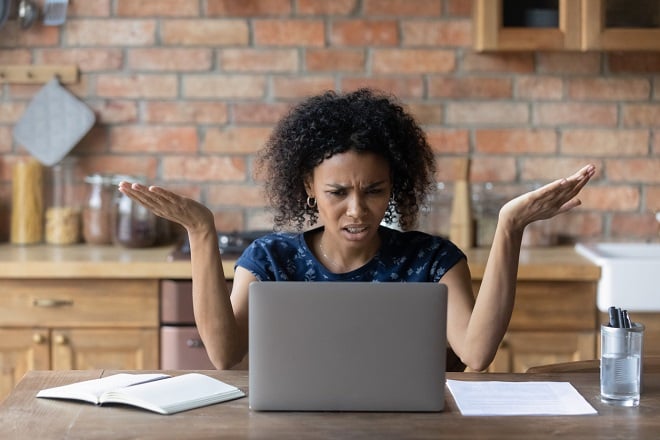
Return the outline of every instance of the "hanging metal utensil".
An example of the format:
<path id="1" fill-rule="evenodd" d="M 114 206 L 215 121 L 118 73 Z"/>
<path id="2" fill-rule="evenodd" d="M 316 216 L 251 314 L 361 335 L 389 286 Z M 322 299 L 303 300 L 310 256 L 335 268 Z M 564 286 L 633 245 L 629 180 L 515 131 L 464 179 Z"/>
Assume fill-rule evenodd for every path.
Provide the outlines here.
<path id="1" fill-rule="evenodd" d="M 3 28 L 2 27 L 8 18 L 10 10 L 11 2 L 11 0 L 0 0 L 0 28 Z"/>
<path id="2" fill-rule="evenodd" d="M 39 13 L 38 7 L 30 0 L 21 0 L 19 4 L 18 14 L 20 27 L 27 30 L 30 26 L 34 23 L 38 17 Z"/>

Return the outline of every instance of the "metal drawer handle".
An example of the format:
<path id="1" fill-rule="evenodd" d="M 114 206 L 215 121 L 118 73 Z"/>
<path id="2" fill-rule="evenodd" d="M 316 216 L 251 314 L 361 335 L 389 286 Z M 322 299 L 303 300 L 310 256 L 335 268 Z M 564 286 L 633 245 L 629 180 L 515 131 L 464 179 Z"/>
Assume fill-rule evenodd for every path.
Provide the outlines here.
<path id="1" fill-rule="evenodd" d="M 33 299 L 33 306 L 37 307 L 50 308 L 62 307 L 69 306 L 73 306 L 74 303 L 73 300 L 69 300 L 47 299 Z"/>
<path id="2" fill-rule="evenodd" d="M 203 348 L 204 346 L 203 342 L 199 339 L 189 339 L 186 341 L 186 345 L 190 348 Z"/>

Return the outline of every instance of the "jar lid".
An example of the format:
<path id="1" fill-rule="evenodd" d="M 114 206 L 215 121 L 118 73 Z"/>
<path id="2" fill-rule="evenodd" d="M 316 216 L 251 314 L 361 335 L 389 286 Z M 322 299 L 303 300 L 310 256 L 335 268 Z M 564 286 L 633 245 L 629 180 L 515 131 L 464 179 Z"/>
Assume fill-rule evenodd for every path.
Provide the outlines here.
<path id="1" fill-rule="evenodd" d="M 84 178 L 84 182 L 92 184 L 111 185 L 114 183 L 113 177 L 112 175 L 96 173 L 96 174 L 89 175 Z"/>

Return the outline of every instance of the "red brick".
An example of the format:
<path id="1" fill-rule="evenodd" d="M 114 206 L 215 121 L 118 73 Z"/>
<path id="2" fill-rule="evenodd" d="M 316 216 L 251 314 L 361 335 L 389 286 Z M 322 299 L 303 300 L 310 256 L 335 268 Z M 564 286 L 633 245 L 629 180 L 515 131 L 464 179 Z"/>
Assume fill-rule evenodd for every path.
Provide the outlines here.
<path id="1" fill-rule="evenodd" d="M 127 65 L 129 69 L 141 71 L 173 71 L 177 72 L 194 71 L 208 71 L 212 66 L 212 53 L 211 49 L 171 48 L 149 48 L 145 49 L 131 49 L 127 50 Z"/>
<path id="2" fill-rule="evenodd" d="M 634 211 L 639 209 L 641 198 L 640 191 L 637 186 L 617 186 L 609 185 L 605 186 L 587 185 L 581 192 L 579 197 L 582 202 L 583 208 L 587 209 L 605 211 Z"/>
<path id="3" fill-rule="evenodd" d="M 660 53 L 656 52 L 648 52 L 642 53 L 636 52 L 638 53 L 610 53 L 607 58 L 609 70 L 614 73 L 656 73 L 660 72 Z"/>
<path id="4" fill-rule="evenodd" d="M 356 12 L 358 8 L 358 0 L 335 0 L 331 1 L 325 0 L 298 0 L 297 14 L 302 15 L 350 15 Z"/>
<path id="5" fill-rule="evenodd" d="M 298 54 L 296 49 L 242 49 L 223 49 L 219 51 L 219 63 L 222 70 L 228 72 L 294 72 L 299 69 L 298 62 Z"/>
<path id="6" fill-rule="evenodd" d="M 649 139 L 649 133 L 645 130 L 563 130 L 561 137 L 561 153 L 567 155 L 592 156 L 633 156 L 646 155 L 648 151 Z"/>
<path id="7" fill-rule="evenodd" d="M 648 186 L 646 187 L 644 204 L 649 212 L 654 212 L 652 213 L 660 212 L 660 185 L 656 185 L 654 186 Z"/>
<path id="8" fill-rule="evenodd" d="M 381 74 L 407 74 L 416 73 L 425 74 L 450 72 L 454 70 L 456 64 L 454 51 L 445 50 L 421 49 L 373 49 L 372 60 L 372 68 L 374 73 Z"/>
<path id="9" fill-rule="evenodd" d="M 636 239 L 642 241 L 650 240 L 652 239 L 657 241 L 658 235 L 658 224 L 653 213 L 645 213 L 630 214 L 626 213 L 613 213 L 611 224 L 611 236 L 614 238 Z"/>
<path id="10" fill-rule="evenodd" d="M 443 123 L 443 118 L 444 114 L 442 105 L 429 102 L 410 102 L 405 105 L 405 107 L 410 114 L 415 118 L 418 124 L 423 125 L 439 125 Z"/>
<path id="11" fill-rule="evenodd" d="M 136 156 L 104 154 L 94 155 L 79 156 L 79 164 L 81 171 L 84 175 L 98 173 L 122 174 L 126 175 L 142 177 L 149 181 L 153 181 L 157 177 L 158 163 L 158 157 L 150 155 Z"/>
<path id="12" fill-rule="evenodd" d="M 541 52 L 537 54 L 537 72 L 541 74 L 567 74 L 596 75 L 601 72 L 601 60 L 602 56 L 600 52 L 594 53 L 547 52 Z"/>
<path id="13" fill-rule="evenodd" d="M 0 65 L 10 65 L 15 64 L 20 65 L 29 64 L 32 62 L 32 58 L 31 51 L 27 49 L 7 49 L 3 48 L 0 51 Z M 0 43 L 0 47 L 2 47 L 2 43 Z"/>
<path id="14" fill-rule="evenodd" d="M 264 197 L 263 191 L 261 186 L 245 184 L 241 185 L 235 184 L 218 184 L 209 188 L 207 199 L 209 203 L 215 206 L 259 207 L 264 207 L 267 203 Z"/>
<path id="15" fill-rule="evenodd" d="M 41 59 L 44 64 L 75 64 L 82 72 L 120 70 L 123 66 L 123 55 L 121 49 L 111 48 L 68 48 L 64 49 L 48 49 L 41 51 Z"/>
<path id="16" fill-rule="evenodd" d="M 513 181 L 516 177 L 516 159 L 513 157 L 489 156 L 473 156 L 470 168 L 470 180 L 473 182 L 506 182 Z"/>
<path id="17" fill-rule="evenodd" d="M 325 43 L 325 34 L 324 22 L 320 20 L 282 19 L 275 20 L 269 19 L 258 19 L 253 21 L 254 44 L 262 46 L 273 46 L 322 47 Z"/>
<path id="18" fill-rule="evenodd" d="M 551 219 L 553 226 L 553 230 L 557 233 L 560 243 L 572 244 L 581 239 L 595 238 L 603 235 L 603 220 L 600 214 L 584 212 L 578 207 Z"/>
<path id="19" fill-rule="evenodd" d="M 579 78 L 579 79 L 568 79 L 568 96 L 574 100 L 591 100 L 614 101 L 645 100 L 649 98 L 651 88 L 649 80 L 645 79 L 625 78 L 626 79 L 612 78 Z"/>
<path id="20" fill-rule="evenodd" d="M 125 47 L 140 46 L 148 46 L 156 44 L 156 21 L 147 19 L 78 19 L 69 21 L 66 26 L 65 41 L 65 46 L 98 46 L 102 47 L 115 46 Z"/>
<path id="21" fill-rule="evenodd" d="M 443 77 L 435 76 L 428 79 L 429 96 L 432 97 L 467 99 L 474 98 L 488 98 L 499 99 L 512 97 L 512 87 L 511 80 L 506 78 L 474 77 Z"/>
<path id="22" fill-rule="evenodd" d="M 535 181 L 539 180 L 543 183 L 548 183 L 552 181 L 570 176 L 590 162 L 582 158 L 558 157 L 531 157 L 529 158 L 524 158 L 521 162 L 520 179 L 524 181 Z M 602 174 L 602 168 L 597 161 L 590 161 L 596 165 L 596 177 L 591 179 L 594 181 Z"/>
<path id="23" fill-rule="evenodd" d="M 255 75 L 239 75 L 221 76 L 216 74 L 214 75 L 196 75 L 184 76 L 182 85 L 183 95 L 186 98 L 202 98 L 206 99 L 217 98 L 264 98 L 266 91 L 266 80 L 263 76 Z"/>
<path id="24" fill-rule="evenodd" d="M 150 101 L 145 103 L 144 108 L 144 118 L 145 122 L 154 123 L 180 124 L 181 123 L 210 124 L 224 124 L 228 122 L 228 111 L 227 104 L 223 102 L 197 102 L 193 101 L 181 102 L 159 101 L 154 102 Z"/>
<path id="25" fill-rule="evenodd" d="M 342 79 L 341 85 L 341 89 L 345 91 L 355 90 L 366 87 L 387 92 L 393 94 L 400 99 L 421 98 L 424 96 L 424 84 L 423 79 L 419 77 L 403 76 L 380 76 L 378 77 L 346 77 Z"/>
<path id="26" fill-rule="evenodd" d="M 276 98 L 297 99 L 315 95 L 335 88 L 334 78 L 330 76 L 308 76 L 304 77 L 274 77 L 272 81 L 273 96 Z"/>
<path id="27" fill-rule="evenodd" d="M 660 101 L 660 76 L 656 76 L 658 77 L 655 77 L 653 82 L 654 84 L 654 88 L 653 86 L 654 92 L 654 94 L 653 99 L 656 101 Z"/>
<path id="28" fill-rule="evenodd" d="M 496 55 L 471 52 L 468 51 L 463 57 L 461 65 L 464 72 L 485 72 L 492 73 L 496 72 L 505 73 L 534 73 L 534 58 L 532 54 L 522 53 L 524 54 L 510 54 L 506 53 Z"/>
<path id="29" fill-rule="evenodd" d="M 199 5 L 197 1 L 165 0 L 142 0 L 138 1 L 132 0 L 117 0 L 116 12 L 117 16 L 124 17 L 160 17 L 164 16 L 169 17 L 188 17 L 200 15 Z"/>
<path id="30" fill-rule="evenodd" d="M 163 153 L 167 152 L 186 153 L 196 153 L 198 149 L 198 141 L 197 129 L 193 127 L 143 126 L 145 125 L 134 125 L 130 126 L 117 126 L 110 129 L 110 144 L 114 152 L 132 153 L 137 152 L 146 152 Z"/>
<path id="31" fill-rule="evenodd" d="M 228 156 L 167 156 L 162 159 L 162 177 L 167 180 L 183 180 L 195 182 L 245 181 L 247 168 L 246 163 L 244 158 Z"/>
<path id="32" fill-rule="evenodd" d="M 498 129 L 494 130 L 477 130 L 475 137 L 475 147 L 478 152 L 490 154 L 542 154 L 555 153 L 557 150 L 557 136 L 554 130 L 516 129 Z"/>
<path id="33" fill-rule="evenodd" d="M 217 231 L 241 231 L 245 230 L 245 219 L 244 210 L 240 209 L 232 209 L 222 208 L 221 210 L 213 209 L 215 226 Z"/>
<path id="34" fill-rule="evenodd" d="M 562 79 L 557 77 L 531 76 L 519 76 L 515 78 L 516 97 L 520 99 L 545 100 L 560 100 L 563 96 L 564 83 Z"/>
<path id="35" fill-rule="evenodd" d="M 51 26 L 36 26 L 27 31 L 19 27 L 18 20 L 9 20 L 2 26 L 2 38 L 0 38 L 0 48 L 8 48 L 13 49 L 18 47 L 27 48 L 37 47 L 41 48 L 46 47 L 53 47 L 58 45 L 60 41 L 60 28 Z"/>
<path id="36" fill-rule="evenodd" d="M 21 102 L 0 102 L 0 123 L 16 123 L 24 113 L 27 103 Z"/>
<path id="37" fill-rule="evenodd" d="M 446 15 L 450 16 L 459 17 L 471 17 L 472 13 L 473 0 L 445 0 L 445 7 Z"/>
<path id="38" fill-rule="evenodd" d="M 660 127 L 660 104 L 624 104 L 622 106 L 622 117 L 624 126 L 629 127 L 643 127 L 647 126 L 656 127 Z"/>
<path id="39" fill-rule="evenodd" d="M 337 20 L 332 22 L 330 30 L 330 43 L 334 46 L 394 46 L 399 44 L 399 35 L 397 22 L 393 20 L 384 20 L 348 19 L 346 20 Z"/>
<path id="40" fill-rule="evenodd" d="M 154 74 L 134 74 L 132 75 L 114 74 L 108 75 L 98 75 L 96 83 L 96 95 L 101 97 L 118 98 L 172 98 L 177 96 L 178 84 L 177 77 L 173 74 L 164 75 Z"/>
<path id="41" fill-rule="evenodd" d="M 107 17 L 111 15 L 111 0 L 97 0 L 93 1 L 70 1 L 67 8 L 67 17 Z"/>
<path id="42" fill-rule="evenodd" d="M 617 111 L 616 104 L 567 103 L 540 103 L 534 105 L 534 120 L 537 124 L 544 125 L 559 125 L 578 126 L 582 125 L 593 126 L 607 126 L 612 127 L 617 125 Z"/>
<path id="43" fill-rule="evenodd" d="M 249 17 L 258 16 L 281 15 L 281 16 L 288 15 L 292 12 L 290 0 L 252 0 L 248 1 L 226 0 L 207 0 L 206 14 L 210 16 L 238 16 Z"/>
<path id="44" fill-rule="evenodd" d="M 521 124 L 525 124 L 529 122 L 529 113 L 527 105 L 523 103 L 513 103 L 505 102 L 499 103 L 486 101 L 484 102 L 451 102 L 446 105 L 446 115 L 447 123 L 452 124 L 500 124 L 504 125 Z"/>
<path id="45" fill-rule="evenodd" d="M 469 134 L 467 130 L 442 129 L 438 128 L 427 128 L 426 131 L 427 140 L 435 154 L 445 153 L 458 154 L 467 154 L 469 150 Z"/>
<path id="46" fill-rule="evenodd" d="M 430 17 L 442 15 L 442 2 L 438 0 L 364 0 L 364 13 L 367 15 L 391 15 L 396 17 L 403 16 L 419 16 Z"/>
<path id="47" fill-rule="evenodd" d="M 263 209 L 256 211 L 251 211 L 246 223 L 247 223 L 246 230 L 271 230 L 273 227 L 273 216 L 272 212 L 268 210 Z"/>
<path id="48" fill-rule="evenodd" d="M 404 46 L 421 46 L 446 47 L 463 47 L 472 45 L 472 25 L 470 20 L 450 21 L 405 20 L 401 23 L 402 33 L 402 42 Z"/>
<path id="49" fill-rule="evenodd" d="M 87 101 L 88 105 L 93 108 L 97 116 L 97 122 L 102 124 L 135 123 L 138 119 L 138 107 L 136 102 L 132 100 L 104 100 L 100 101 Z"/>
<path id="50" fill-rule="evenodd" d="M 311 48 L 306 50 L 305 57 L 305 70 L 312 72 L 330 72 L 334 71 L 341 72 L 364 72 L 366 68 L 366 55 L 364 49 L 337 49 L 333 48 L 325 49 L 315 49 Z"/>
<path id="51" fill-rule="evenodd" d="M 211 128 L 207 129 L 205 140 L 202 146 L 203 153 L 247 154 L 254 153 L 262 148 L 271 132 L 271 127 L 229 127 L 221 129 Z"/>
<path id="52" fill-rule="evenodd" d="M 613 182 L 628 182 L 651 183 L 656 184 L 660 183 L 660 158 L 628 159 L 617 159 L 606 160 L 607 174 L 608 179 Z"/>
<path id="53" fill-rule="evenodd" d="M 246 46 L 249 42 L 249 29 L 246 20 L 230 19 L 183 19 L 181 20 L 162 20 L 160 24 L 162 44 L 169 45 L 190 45 L 197 46 L 201 45 L 213 47 L 224 46 Z"/>
<path id="54" fill-rule="evenodd" d="M 233 122 L 239 124 L 273 124 L 281 119 L 288 111 L 291 107 L 290 103 L 247 102 L 246 102 L 238 102 L 231 105 L 233 118 Z"/>

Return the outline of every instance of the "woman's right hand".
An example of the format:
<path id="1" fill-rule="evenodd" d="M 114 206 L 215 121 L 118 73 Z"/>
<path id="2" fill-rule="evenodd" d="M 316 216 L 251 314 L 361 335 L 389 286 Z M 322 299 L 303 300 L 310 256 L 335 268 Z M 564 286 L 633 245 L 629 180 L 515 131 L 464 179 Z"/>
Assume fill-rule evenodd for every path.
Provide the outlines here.
<path id="1" fill-rule="evenodd" d="M 200 203 L 192 199 L 182 196 L 158 186 L 148 186 L 137 183 L 133 183 L 122 181 L 118 187 L 119 191 L 151 210 L 155 214 L 166 219 L 182 225 L 189 234 L 201 231 L 215 230 L 213 213 L 206 207 Z"/>

